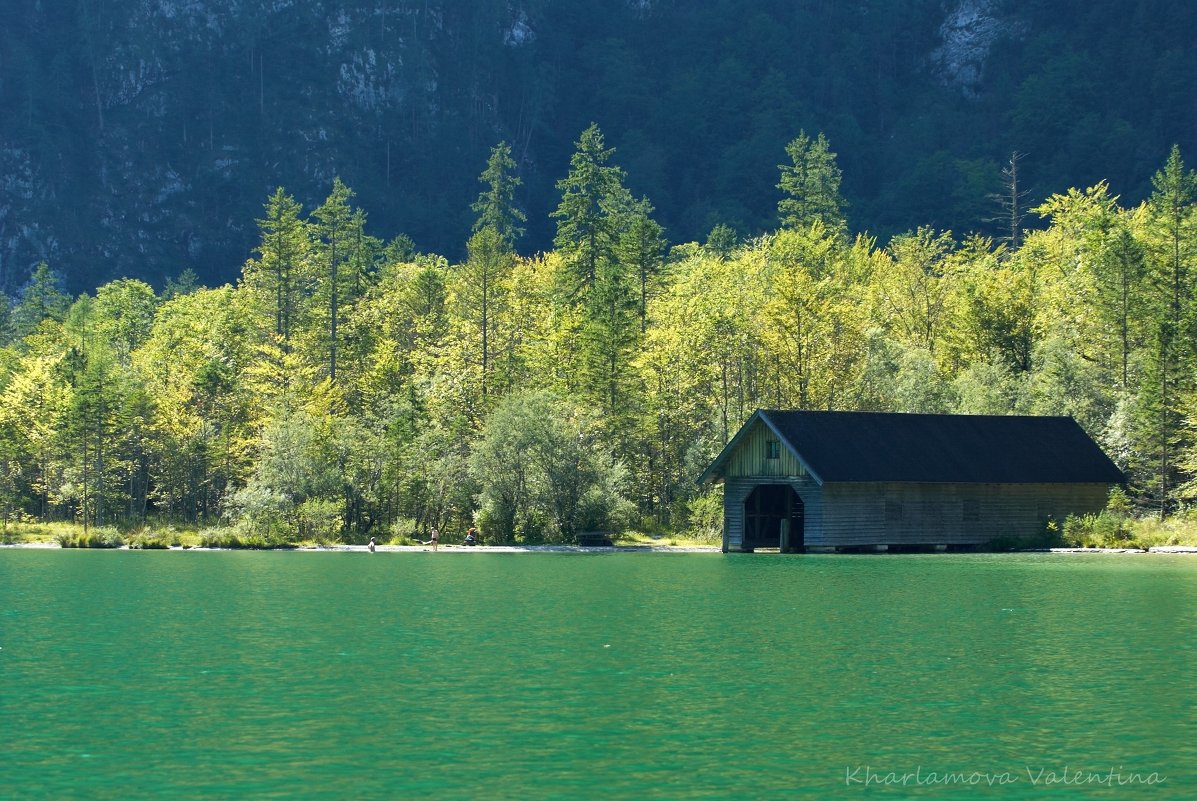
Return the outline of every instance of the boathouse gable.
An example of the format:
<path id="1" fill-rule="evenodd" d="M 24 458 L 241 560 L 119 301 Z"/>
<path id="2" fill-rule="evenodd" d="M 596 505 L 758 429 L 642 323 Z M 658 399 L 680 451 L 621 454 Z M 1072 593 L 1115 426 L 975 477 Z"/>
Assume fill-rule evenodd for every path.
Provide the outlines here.
<path id="1" fill-rule="evenodd" d="M 739 435 L 728 445 L 726 461 L 722 468 L 722 474 L 725 478 L 766 477 L 784 478 L 795 477 L 807 477 L 809 470 L 791 444 L 772 427 L 767 419 L 758 415 L 755 423 L 746 424 Z"/>

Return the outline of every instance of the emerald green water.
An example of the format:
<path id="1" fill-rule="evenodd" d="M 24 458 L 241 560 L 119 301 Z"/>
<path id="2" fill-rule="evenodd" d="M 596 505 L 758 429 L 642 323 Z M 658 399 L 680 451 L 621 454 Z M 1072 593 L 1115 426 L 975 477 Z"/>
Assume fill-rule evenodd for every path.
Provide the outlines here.
<path id="1" fill-rule="evenodd" d="M 792 556 L 697 554 L 435 554 L 0 551 L 0 799 L 344 799 L 1197 798 L 1197 557 L 1052 555 Z M 931 779 L 952 772 L 972 776 L 967 787 Z"/>

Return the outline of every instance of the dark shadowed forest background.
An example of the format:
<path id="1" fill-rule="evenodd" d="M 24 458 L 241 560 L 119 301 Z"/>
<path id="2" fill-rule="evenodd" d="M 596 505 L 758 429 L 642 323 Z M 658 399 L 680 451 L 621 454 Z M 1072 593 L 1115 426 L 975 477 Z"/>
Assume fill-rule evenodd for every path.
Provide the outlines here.
<path id="1" fill-rule="evenodd" d="M 38 261 L 47 260 L 74 294 L 119 277 L 142 278 L 156 287 L 188 267 L 208 286 L 232 280 L 254 243 L 261 200 L 282 185 L 310 210 L 324 200 L 336 175 L 355 190 L 377 236 L 409 235 L 422 251 L 464 258 L 479 167 L 497 141 L 509 141 L 523 181 L 518 200 L 529 216 L 519 252 L 531 254 L 552 247 L 557 190 L 578 134 L 592 122 L 600 124 L 634 195 L 650 197 L 671 242 L 701 241 L 720 223 L 747 238 L 774 227 L 776 166 L 798 131 L 824 132 L 840 157 L 851 228 L 885 240 L 923 225 L 958 233 L 1005 234 L 988 197 L 1002 188 L 1002 169 L 1013 152 L 1026 153 L 1021 185 L 1033 202 L 1105 179 L 1124 201 L 1137 204 L 1151 193 L 1150 177 L 1174 143 L 1191 153 L 1197 124 L 1191 76 L 1197 72 L 1197 7 L 1183 0 L 707 0 L 517 0 L 335 0 L 247 3 L 236 0 L 11 0 L 0 6 L 0 291 L 19 291 Z"/>

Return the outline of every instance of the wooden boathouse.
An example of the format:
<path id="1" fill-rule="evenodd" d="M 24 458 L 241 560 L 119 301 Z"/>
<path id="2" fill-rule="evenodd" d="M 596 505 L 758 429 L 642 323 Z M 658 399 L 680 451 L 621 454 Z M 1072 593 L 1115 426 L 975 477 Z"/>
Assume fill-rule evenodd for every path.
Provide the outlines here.
<path id="1" fill-rule="evenodd" d="M 1051 520 L 1062 521 L 1069 515 L 1096 512 L 1104 507 L 1110 487 L 1125 482 L 1122 473 L 1071 417 L 992 416 L 757 410 L 700 477 L 700 483 L 724 481 L 724 552 L 774 548 L 785 552 L 912 547 L 939 549 L 982 544 L 1001 536 L 1035 535 Z"/>

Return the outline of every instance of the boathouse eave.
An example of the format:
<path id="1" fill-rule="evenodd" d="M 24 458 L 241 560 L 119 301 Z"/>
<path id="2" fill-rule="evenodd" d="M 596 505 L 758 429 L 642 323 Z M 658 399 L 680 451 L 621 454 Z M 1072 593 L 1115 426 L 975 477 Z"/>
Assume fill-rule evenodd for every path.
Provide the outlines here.
<path id="1" fill-rule="evenodd" d="M 736 435 L 732 438 L 716 458 L 697 480 L 699 485 L 715 482 L 724 478 L 722 468 L 727 459 L 736 449 L 753 427 L 753 423 L 758 420 L 764 423 L 805 470 L 818 486 L 822 486 L 825 482 L 793 446 L 787 438 L 769 418 L 764 410 L 758 409 L 740 428 Z"/>

